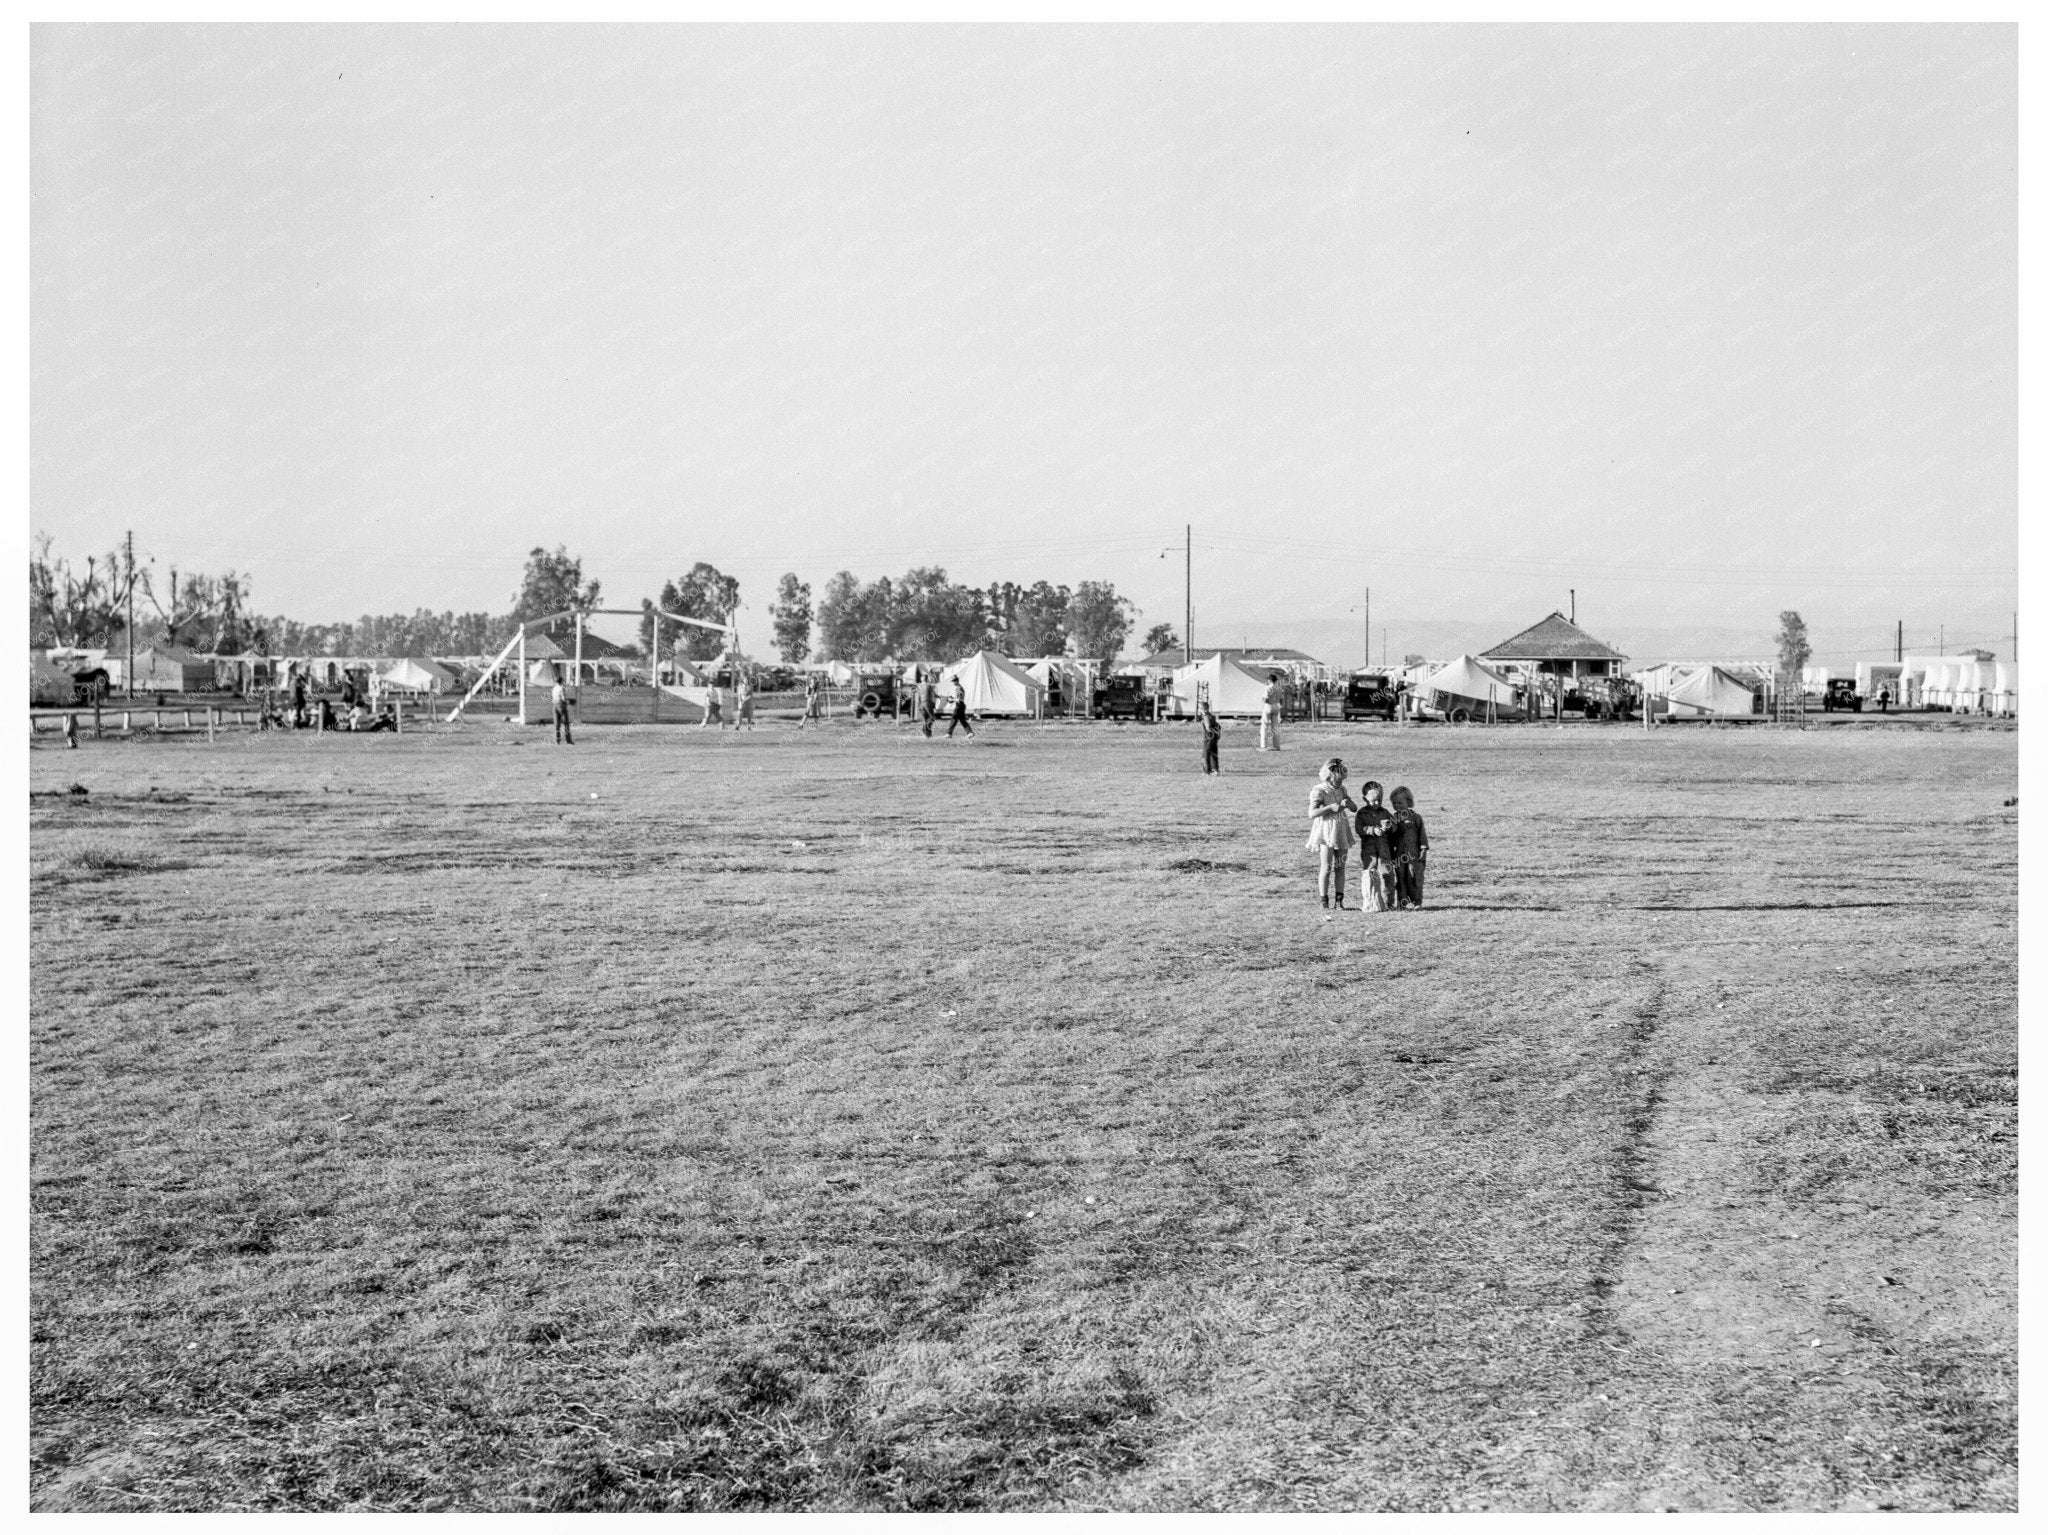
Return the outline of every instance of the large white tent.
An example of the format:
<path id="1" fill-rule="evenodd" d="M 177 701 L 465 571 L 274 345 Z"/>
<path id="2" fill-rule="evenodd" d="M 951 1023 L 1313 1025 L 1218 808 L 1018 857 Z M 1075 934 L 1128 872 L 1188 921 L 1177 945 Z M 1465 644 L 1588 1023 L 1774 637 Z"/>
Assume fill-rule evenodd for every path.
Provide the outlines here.
<path id="1" fill-rule="evenodd" d="M 453 675 L 433 661 L 410 658 L 402 658 L 394 662 L 375 678 L 381 690 L 420 693 L 438 693 L 448 691 L 456 683 Z"/>
<path id="2" fill-rule="evenodd" d="M 1041 684 L 997 651 L 981 650 L 946 667 L 941 675 L 941 707 L 950 701 L 953 682 L 957 676 L 963 685 L 967 710 L 979 714 L 1037 714 L 1044 690 Z"/>
<path id="3" fill-rule="evenodd" d="M 1487 667 L 1470 654 L 1464 654 L 1431 672 L 1415 688 L 1416 695 L 1429 707 L 1448 714 L 1463 711 L 1482 717 L 1489 704 L 1497 711 L 1513 709 L 1516 687 L 1509 679 Z"/>
<path id="4" fill-rule="evenodd" d="M 1750 686 L 1717 664 L 1701 667 L 1675 682 L 1665 698 L 1673 718 L 1696 718 L 1751 717 L 1755 712 L 1755 693 Z"/>
<path id="5" fill-rule="evenodd" d="M 1252 671 L 1225 656 L 1217 654 L 1191 665 L 1176 668 L 1173 674 L 1173 691 L 1177 713 L 1193 713 L 1198 706 L 1198 687 L 1205 687 L 1210 709 L 1219 716 L 1255 717 L 1263 713 L 1272 683 L 1269 677 Z"/>

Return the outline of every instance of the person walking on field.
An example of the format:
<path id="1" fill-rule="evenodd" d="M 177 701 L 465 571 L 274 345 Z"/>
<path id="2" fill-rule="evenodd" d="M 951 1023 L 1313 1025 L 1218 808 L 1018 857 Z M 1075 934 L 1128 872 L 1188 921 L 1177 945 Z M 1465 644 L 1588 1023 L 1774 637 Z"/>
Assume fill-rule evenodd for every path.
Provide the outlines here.
<path id="1" fill-rule="evenodd" d="M 1389 844 L 1385 829 L 1392 816 L 1381 802 L 1383 790 L 1378 781 L 1366 781 L 1361 790 L 1362 804 L 1355 817 L 1362 874 L 1361 908 L 1370 913 L 1391 909 L 1394 899 Z"/>
<path id="2" fill-rule="evenodd" d="M 714 680 L 707 687 L 707 698 L 704 715 L 700 722 L 700 730 L 708 726 L 722 731 L 723 726 L 722 701 L 722 692 Z"/>
<path id="3" fill-rule="evenodd" d="M 550 690 L 555 736 L 555 744 L 574 744 L 567 693 L 558 671 Z"/>
<path id="4" fill-rule="evenodd" d="M 963 679 L 957 675 L 954 677 L 950 719 L 946 736 L 951 739 L 956 728 L 965 728 L 970 739 L 974 736 L 975 732 L 967 716 L 966 697 Z"/>
<path id="5" fill-rule="evenodd" d="M 1387 826 L 1387 836 L 1392 856 L 1394 888 L 1397 909 L 1420 908 L 1423 904 L 1423 879 L 1429 845 L 1424 821 L 1415 811 L 1412 793 L 1404 786 L 1395 788 L 1391 797 L 1393 815 Z"/>
<path id="6" fill-rule="evenodd" d="M 1220 773 L 1219 752 L 1222 727 L 1219 720 L 1206 700 L 1202 703 L 1199 721 L 1201 731 L 1203 771 L 1205 775 Z"/>
<path id="7" fill-rule="evenodd" d="M 799 730 L 821 719 L 821 700 L 822 688 L 819 674 L 813 672 L 806 675 L 804 690 L 805 698 L 803 716 L 799 724 Z"/>
<path id="8" fill-rule="evenodd" d="M 1347 770 L 1341 759 L 1332 757 L 1323 766 L 1311 794 L 1310 809 L 1311 825 L 1306 847 L 1318 854 L 1318 890 L 1323 908 L 1345 909 L 1345 888 L 1349 850 L 1356 841 L 1351 816 L 1358 808 L 1344 788 Z"/>
<path id="9" fill-rule="evenodd" d="M 755 727 L 754 700 L 752 687 L 748 678 L 743 674 L 736 679 L 737 718 L 735 722 L 736 731 L 743 729 L 752 732 Z"/>

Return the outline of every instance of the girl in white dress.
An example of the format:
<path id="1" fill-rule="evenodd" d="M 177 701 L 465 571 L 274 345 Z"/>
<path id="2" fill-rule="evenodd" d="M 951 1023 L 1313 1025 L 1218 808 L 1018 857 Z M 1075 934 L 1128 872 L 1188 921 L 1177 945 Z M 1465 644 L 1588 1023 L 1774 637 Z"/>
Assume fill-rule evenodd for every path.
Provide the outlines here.
<path id="1" fill-rule="evenodd" d="M 1344 893 L 1349 850 L 1357 841 L 1351 818 L 1358 808 L 1344 788 L 1347 771 L 1341 759 L 1332 757 L 1323 766 L 1311 795 L 1310 808 L 1311 826 L 1306 846 L 1318 854 L 1318 888 L 1322 906 L 1328 910 L 1334 897 L 1336 909 L 1345 909 Z"/>

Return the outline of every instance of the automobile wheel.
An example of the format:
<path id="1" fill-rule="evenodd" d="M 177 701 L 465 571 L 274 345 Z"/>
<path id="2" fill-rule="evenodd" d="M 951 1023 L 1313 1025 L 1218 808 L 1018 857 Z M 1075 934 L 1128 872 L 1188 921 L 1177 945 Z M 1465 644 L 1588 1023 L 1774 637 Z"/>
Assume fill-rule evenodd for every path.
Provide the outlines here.
<path id="1" fill-rule="evenodd" d="M 1450 722 L 1456 724 L 1464 724 L 1469 723 L 1471 717 L 1469 709 L 1457 708 L 1450 712 L 1449 717 Z"/>
<path id="2" fill-rule="evenodd" d="M 870 690 L 860 698 L 860 708 L 879 714 L 882 701 L 878 692 Z"/>

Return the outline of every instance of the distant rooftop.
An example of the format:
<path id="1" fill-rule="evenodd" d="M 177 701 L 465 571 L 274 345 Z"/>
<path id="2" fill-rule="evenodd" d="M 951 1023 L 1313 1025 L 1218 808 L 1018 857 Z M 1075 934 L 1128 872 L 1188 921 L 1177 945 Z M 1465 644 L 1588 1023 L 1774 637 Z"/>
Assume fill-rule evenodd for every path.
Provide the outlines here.
<path id="1" fill-rule="evenodd" d="M 1562 614 L 1554 611 L 1540 622 L 1481 654 L 1480 659 L 1487 661 L 1529 661 L 1558 660 L 1625 661 L 1625 656 L 1591 636 Z"/>

